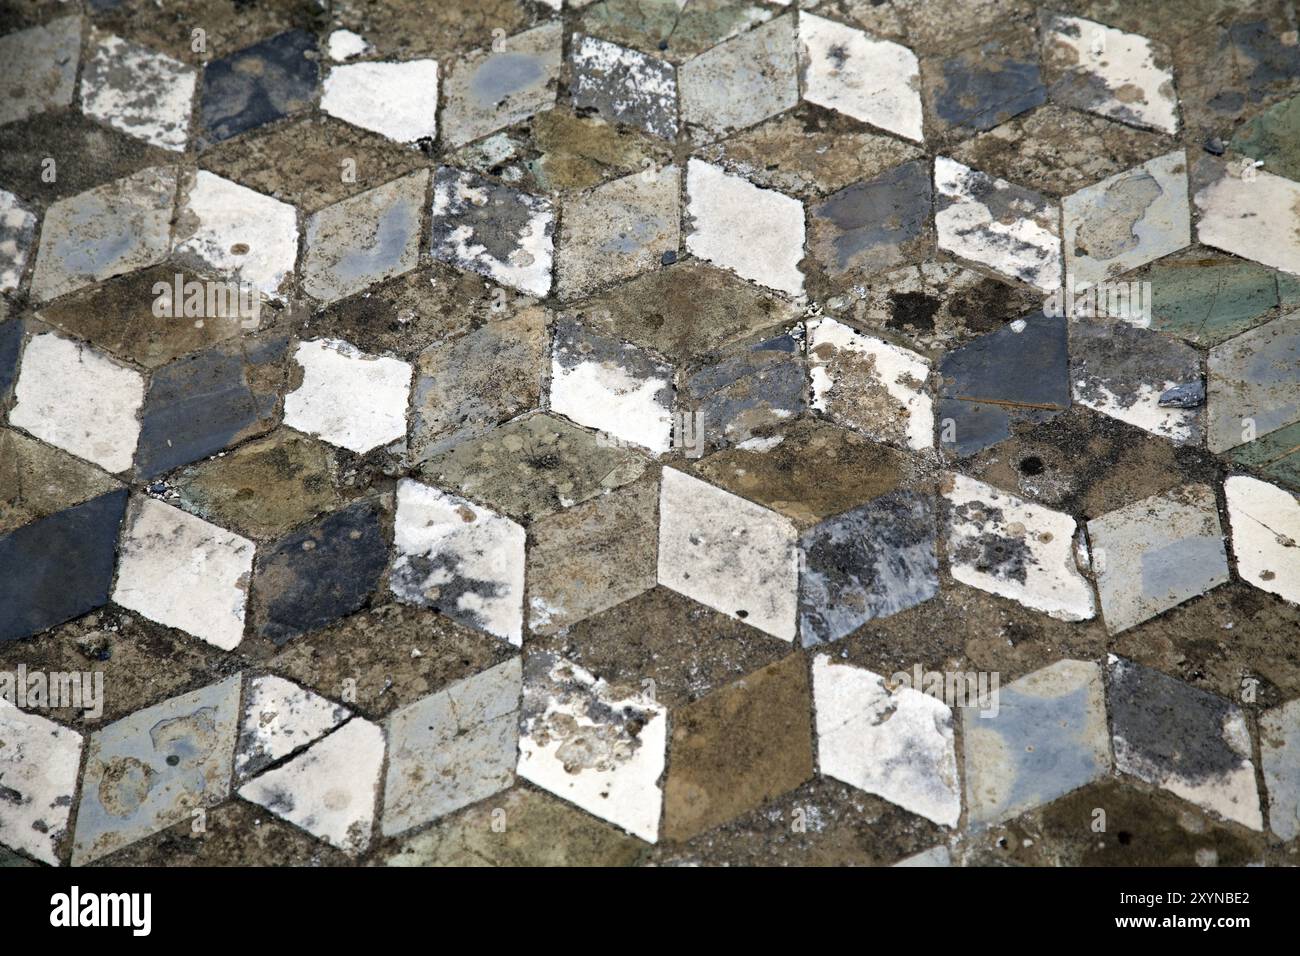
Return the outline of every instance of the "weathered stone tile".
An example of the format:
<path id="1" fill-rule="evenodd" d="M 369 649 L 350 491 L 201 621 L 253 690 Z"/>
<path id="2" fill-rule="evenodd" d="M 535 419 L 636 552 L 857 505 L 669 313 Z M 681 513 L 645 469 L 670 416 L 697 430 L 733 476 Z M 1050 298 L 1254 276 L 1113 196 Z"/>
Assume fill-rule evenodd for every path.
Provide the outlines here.
<path id="1" fill-rule="evenodd" d="M 313 115 L 280 123 L 206 150 L 201 157 L 202 168 L 298 208 L 308 215 L 422 168 L 426 164 L 423 153 L 327 115 Z"/>
<path id="2" fill-rule="evenodd" d="M 434 6 L 415 3 L 372 4 L 365 0 L 339 0 L 333 10 L 334 21 L 361 35 L 375 48 L 376 55 L 394 58 L 426 53 L 442 59 L 472 50 L 491 39 L 493 28 L 500 28 L 508 34 L 526 27 L 534 18 L 533 12 L 513 0 L 484 0 L 471 4 L 441 4 Z"/>
<path id="3" fill-rule="evenodd" d="M 572 298 L 614 281 L 635 276 L 660 266 L 665 256 L 675 257 L 680 241 L 680 175 L 677 167 L 673 166 L 633 175 L 601 185 L 588 193 L 571 197 L 565 205 L 557 261 L 557 289 L 564 298 Z"/>
<path id="4" fill-rule="evenodd" d="M 336 465 L 328 448 L 321 443 L 287 430 L 280 430 L 267 437 L 243 444 L 232 451 L 181 471 L 168 482 L 176 492 L 181 505 L 209 521 L 254 538 L 276 537 L 340 504 Z"/>
<path id="5" fill-rule="evenodd" d="M 843 638 L 870 620 L 885 617 L 932 598 L 939 590 L 938 565 L 935 549 L 935 515 L 930 499 L 911 492 L 894 492 L 829 519 L 804 532 L 800 542 L 800 636 L 805 648 Z"/>
<path id="6" fill-rule="evenodd" d="M 1300 699 L 1270 710 L 1261 715 L 1259 720 L 1261 759 L 1269 807 L 1269 828 L 1284 840 L 1290 841 L 1300 835 Z"/>
<path id="7" fill-rule="evenodd" d="M 841 424 L 857 429 L 875 440 L 916 451 L 934 446 L 934 408 L 925 386 L 930 373 L 930 362 L 919 354 L 874 337 L 867 336 L 833 319 L 818 319 L 808 323 L 808 347 L 812 385 L 812 407 Z"/>
<path id="8" fill-rule="evenodd" d="M 1020 319 L 947 354 L 939 365 L 940 395 L 936 415 L 939 421 L 940 443 L 959 456 L 969 455 L 1010 437 L 1016 424 L 1044 422 L 1069 408 L 1071 395 L 1068 360 L 1068 320 L 1039 314 Z"/>
<path id="9" fill-rule="evenodd" d="M 121 484 L 94 466 L 14 430 L 0 428 L 0 534 L 7 533 L 33 521 L 51 516 L 70 507 L 120 488 Z"/>
<path id="10" fill-rule="evenodd" d="M 658 781 L 665 767 L 667 711 L 644 694 L 610 684 L 551 653 L 533 653 L 524 661 L 524 689 L 520 725 L 519 776 L 646 841 L 656 842 L 660 826 L 662 794 Z"/>
<path id="11" fill-rule="evenodd" d="M 685 382 L 692 418 L 683 410 L 677 419 L 674 445 L 685 449 L 688 456 L 702 457 L 706 445 L 756 447 L 780 440 L 775 432 L 804 411 L 807 403 L 808 381 L 802 351 L 802 328 L 796 326 L 792 331 L 752 344 L 740 345 L 719 351 L 711 363 L 691 373 Z"/>
<path id="12" fill-rule="evenodd" d="M 170 251 L 169 232 L 177 175 L 170 169 L 156 166 L 52 204 L 45 213 L 31 285 L 31 297 L 40 302 L 115 276 L 161 262 Z"/>
<path id="13" fill-rule="evenodd" d="M 357 716 L 281 766 L 264 772 L 239 788 L 239 796 L 266 808 L 277 816 L 340 849 L 352 854 L 363 852 L 369 847 L 384 756 L 384 735 L 380 727 Z"/>
<path id="14" fill-rule="evenodd" d="M 300 343 L 294 356 L 303 371 L 302 385 L 284 397 L 284 424 L 358 453 L 363 453 L 403 438 L 406 432 L 406 413 L 413 371 L 410 364 L 390 357 L 366 355 L 344 341 L 324 339 Z"/>
<path id="15" fill-rule="evenodd" d="M 324 80 L 320 105 L 322 111 L 345 121 L 380 134 L 394 141 L 413 144 L 423 140 L 431 141 L 437 135 L 438 62 L 423 58 L 406 62 L 366 62 L 334 67 Z"/>
<path id="16" fill-rule="evenodd" d="M 800 68 L 803 78 L 803 97 L 808 101 L 839 111 L 859 120 L 917 142 L 923 139 L 919 68 L 916 56 L 907 48 L 887 40 L 873 39 L 861 31 L 810 13 L 801 13 L 799 24 Z"/>
<path id="17" fill-rule="evenodd" d="M 1300 419 L 1300 312 L 1276 320 L 1231 339 L 1210 350 L 1207 365 L 1208 372 L 1207 445 L 1211 451 L 1220 452 L 1271 433 Z"/>
<path id="18" fill-rule="evenodd" d="M 574 307 L 572 312 L 563 313 L 595 332 L 618 338 L 660 353 L 679 365 L 713 359 L 713 352 L 728 343 L 741 341 L 762 331 L 792 325 L 801 312 L 783 299 L 766 293 L 730 273 L 695 260 L 686 260 L 633 280 Z"/>
<path id="19" fill-rule="evenodd" d="M 979 45 L 945 57 L 930 68 L 927 63 L 925 89 L 927 112 L 933 126 L 946 138 L 959 138 L 992 129 L 1015 117 L 1043 104 L 1048 98 L 1036 57 L 1026 55 L 1013 44 L 997 39 L 989 39 Z"/>
<path id="20" fill-rule="evenodd" d="M 195 268 L 233 279 L 279 301 L 284 300 L 293 281 L 298 245 L 297 214 L 293 207 L 206 171 L 200 170 L 183 180 L 177 224 L 173 244 L 178 260 Z"/>
<path id="21" fill-rule="evenodd" d="M 388 559 L 388 546 L 378 505 L 363 499 L 278 540 L 258 556 L 253 584 L 254 632 L 280 645 L 311 630 L 327 626 L 362 606 L 378 586 Z"/>
<path id="22" fill-rule="evenodd" d="M 454 620 L 501 638 L 518 647 L 522 642 L 525 557 L 525 531 L 520 525 L 472 502 L 406 478 L 398 484 L 394 547 L 396 556 L 390 574 L 390 590 L 403 602 L 431 607 Z"/>
<path id="23" fill-rule="evenodd" d="M 17 289 L 24 273 L 30 251 L 35 238 L 36 216 L 16 195 L 0 188 L 0 292 L 10 292 Z"/>
<path id="24" fill-rule="evenodd" d="M 467 439 L 482 436 L 496 426 L 540 404 L 547 345 L 547 313 L 540 308 L 529 307 L 487 323 L 453 342 L 435 343 L 422 352 L 416 364 L 416 374 L 412 402 L 411 454 L 421 462 Z"/>
<path id="25" fill-rule="evenodd" d="M 1204 428 L 1201 408 L 1204 404 L 1204 388 L 1199 355 L 1195 349 L 1155 332 L 1136 327 L 1124 321 L 1078 318 L 1070 322 L 1071 377 L 1074 401 L 1155 434 L 1180 443 L 1199 443 Z M 1170 391 L 1184 389 L 1171 397 Z"/>
<path id="26" fill-rule="evenodd" d="M 1066 272 L 1078 285 L 1100 283 L 1183 248 L 1190 243 L 1190 210 L 1187 196 L 1188 182 L 1185 156 L 1181 150 L 1150 160 L 1139 168 L 1117 174 L 1062 199 Z"/>
<path id="27" fill-rule="evenodd" d="M 0 806 L 0 843 L 28 854 L 43 862 L 56 865 L 60 862 L 60 846 L 64 838 L 77 789 L 82 741 L 81 735 L 41 716 L 23 711 L 0 696 L 0 774 L 6 798 Z"/>
<path id="28" fill-rule="evenodd" d="M 555 214 L 550 200 L 511 189 L 485 177 L 442 166 L 435 173 L 430 248 L 432 256 L 459 269 L 474 272 L 533 296 L 543 297 L 550 292 Z"/>
<path id="29" fill-rule="evenodd" d="M 327 207 L 309 218 L 306 225 L 306 249 L 303 260 L 302 281 L 304 291 L 325 305 L 354 294 L 374 284 L 412 270 L 418 265 L 422 209 L 428 183 L 428 172 L 420 171 Z"/>
<path id="30" fill-rule="evenodd" d="M 822 773 L 878 796 L 940 825 L 954 827 L 962 813 L 951 709 L 940 700 L 906 686 L 891 692 L 882 677 L 865 669 L 832 661 L 826 654 L 818 654 L 813 661 L 813 689 L 818 740 L 818 764 Z"/>
<path id="31" fill-rule="evenodd" d="M 91 735 L 76 822 L 72 864 L 81 865 L 189 818 L 194 810 L 219 803 L 228 796 L 239 713 L 240 678 L 237 674 L 218 683 L 170 699 L 122 719 Z"/>
<path id="32" fill-rule="evenodd" d="M 519 657 L 514 658 L 395 712 L 386 722 L 389 752 L 381 831 L 389 837 L 432 821 L 502 791 L 513 784 L 518 752 L 519 710 L 523 676 Z"/>
<path id="33" fill-rule="evenodd" d="M 947 553 L 953 578 L 964 584 L 1005 597 L 1062 621 L 1083 621 L 1094 617 L 1095 605 L 1091 586 L 1076 566 L 1075 543 L 1077 524 L 1071 516 L 1024 501 L 997 488 L 959 474 L 947 475 L 942 492 L 949 505 Z"/>
<path id="34" fill-rule="evenodd" d="M 762 189 L 715 166 L 693 159 L 688 164 L 687 185 L 687 217 L 691 226 L 685 244 L 691 253 L 761 285 L 795 296 L 802 294 L 804 277 L 799 268 L 804 242 L 804 211 L 800 202 L 774 191 Z"/>
<path id="35" fill-rule="evenodd" d="M 802 530 L 897 488 L 908 463 L 902 454 L 870 441 L 859 434 L 822 421 L 802 419 L 781 430 L 777 445 L 756 444 L 719 451 L 689 465 L 691 470 L 714 485 L 773 509 L 791 519 Z"/>
<path id="36" fill-rule="evenodd" d="M 739 35 L 685 62 L 678 70 L 682 121 L 691 137 L 700 142 L 722 138 L 730 132 L 748 127 L 795 106 L 799 102 L 794 19 L 785 15 Z"/>
<path id="37" fill-rule="evenodd" d="M 626 866 L 635 863 L 647 844 L 547 794 L 518 785 L 496 799 L 468 809 L 405 841 L 397 851 L 383 861 L 390 866 L 518 867 L 523 866 Z M 506 827 L 498 826 L 503 818 Z"/>
<path id="38" fill-rule="evenodd" d="M 124 531 L 113 601 L 159 623 L 185 631 L 221 649 L 230 651 L 242 641 L 248 591 L 253 568 L 255 543 L 150 497 L 138 499 Z"/>
<path id="39" fill-rule="evenodd" d="M 996 824 L 1054 800 L 1110 773 L 1111 763 L 1101 667 L 1096 663 L 1063 659 L 996 690 L 996 710 L 963 708 L 963 740 L 969 820 L 974 827 Z"/>
<path id="40" fill-rule="evenodd" d="M 922 155 L 919 149 L 896 138 L 868 131 L 852 120 L 817 106 L 804 106 L 696 151 L 697 157 L 760 186 L 808 200 L 842 189 L 859 180 L 872 179 Z"/>
<path id="41" fill-rule="evenodd" d="M 1300 275 L 1300 237 L 1294 230 L 1294 210 L 1300 203 L 1300 184 L 1252 166 L 1223 165 L 1215 179 L 1213 166 L 1203 177 L 1197 167 L 1196 183 L 1207 182 L 1195 192 L 1193 200 L 1200 214 L 1196 233 L 1200 242 L 1293 274 Z"/>
<path id="42" fill-rule="evenodd" d="M 796 529 L 785 517 L 674 469 L 664 469 L 661 487 L 658 582 L 721 612 L 741 620 L 781 640 L 794 641 L 796 627 L 798 576 Z"/>
<path id="43" fill-rule="evenodd" d="M 117 535 L 126 507 L 126 489 L 109 492 L 1 535 L 0 539 L 0 641 L 26 637 L 88 612 L 108 602 L 114 569 Z"/>
<path id="44" fill-rule="evenodd" d="M 1178 103 L 1170 61 L 1167 54 L 1145 37 L 1125 32 L 1082 18 L 1046 13 L 1042 15 L 1043 59 L 1052 98 L 1059 102 L 1138 126 L 1150 128 L 1172 134 L 1178 131 Z"/>
<path id="45" fill-rule="evenodd" d="M 241 729 L 235 754 L 234 768 L 237 779 L 247 779 L 327 734 L 351 716 L 349 709 L 272 674 L 252 679 L 244 701 Z"/>
<path id="46" fill-rule="evenodd" d="M 570 57 L 572 73 L 571 93 L 575 109 L 598 112 L 607 122 L 632 125 L 662 139 L 675 140 L 678 128 L 676 72 L 670 63 L 592 36 L 573 36 Z"/>
<path id="47" fill-rule="evenodd" d="M 44 441 L 96 464 L 115 474 L 129 469 L 141 427 L 137 417 L 145 395 L 142 375 L 105 357 L 93 349 L 50 333 L 42 333 L 29 339 L 14 392 L 15 402 L 9 414 L 9 424 L 23 428 Z"/>
<path id="48" fill-rule="evenodd" d="M 259 370 L 279 363 L 287 350 L 287 340 L 280 338 L 237 350 L 223 347 L 200 352 L 161 367 L 153 373 L 141 410 L 141 430 L 135 460 L 136 472 L 142 477 L 151 477 L 211 455 L 273 426 L 277 397 L 274 391 L 258 383 Z"/>
<path id="49" fill-rule="evenodd" d="M 80 55 L 81 21 L 80 16 L 68 16 L 52 20 L 47 23 L 0 37 L 0 57 L 8 66 L 0 83 L 0 125 L 14 122 L 45 111 L 71 105 L 73 97 Z"/>
<path id="50" fill-rule="evenodd" d="M 344 62 L 355 57 L 373 53 L 374 49 L 364 37 L 351 30 L 343 29 L 335 29 L 329 35 L 326 41 L 326 50 L 331 60 L 335 62 Z"/>
<path id="51" fill-rule="evenodd" d="M 806 661 L 799 655 L 791 655 L 679 709 L 674 714 L 673 731 L 669 742 L 670 764 L 664 787 L 663 838 L 682 841 L 748 812 L 805 783 L 813 774 L 811 695 Z"/>
<path id="52" fill-rule="evenodd" d="M 584 31 L 643 51 L 652 52 L 674 63 L 679 63 L 705 52 L 722 42 L 770 19 L 774 12 L 757 4 L 734 0 L 698 0 L 684 7 L 674 0 L 602 0 L 585 8 L 580 23 Z"/>
<path id="53" fill-rule="evenodd" d="M 911 43 L 920 51 L 943 53 L 963 48 L 986 37 L 995 27 L 1002 28 L 1009 24 L 1033 26 L 1033 8 L 1024 0 L 967 0 L 959 5 L 933 0 L 892 0 L 891 4 Z"/>
<path id="54" fill-rule="evenodd" d="M 552 634 L 655 587 L 657 570 L 657 481 L 647 476 L 627 486 L 533 523 L 527 554 L 529 629 L 536 634 Z"/>
<path id="55" fill-rule="evenodd" d="M 1238 575 L 1246 582 L 1266 591 L 1277 594 L 1294 603 L 1300 604 L 1300 504 L 1294 495 L 1278 487 L 1248 476 L 1236 475 L 1228 478 L 1224 484 L 1234 554 Z"/>
<path id="56" fill-rule="evenodd" d="M 950 156 L 964 165 L 1016 183 L 1025 183 L 1049 196 L 1061 196 L 1130 169 L 1169 150 L 1171 143 L 1165 136 L 1050 103 L 951 147 Z"/>
<path id="57" fill-rule="evenodd" d="M 192 102 L 197 82 L 197 72 L 183 63 L 148 47 L 96 31 L 92 36 L 91 52 L 83 70 L 81 99 L 84 113 L 158 147 L 180 152 L 185 150 L 188 140 Z"/>
<path id="58" fill-rule="evenodd" d="M 520 418 L 429 459 L 420 467 L 420 474 L 431 483 L 456 490 L 524 523 L 600 496 L 637 479 L 646 469 L 646 462 L 631 451 L 601 439 L 559 418 L 542 413 Z"/>
<path id="59" fill-rule="evenodd" d="M 657 454 L 668 451 L 672 443 L 674 370 L 639 348 L 589 333 L 575 324 L 563 323 L 556 326 L 552 356 L 549 395 L 551 411 Z"/>
<path id="60" fill-rule="evenodd" d="M 1292 97 L 1262 112 L 1238 129 L 1231 140 L 1231 149 L 1235 152 L 1263 162 L 1270 171 L 1293 181 L 1300 180 L 1300 97 Z"/>
<path id="61" fill-rule="evenodd" d="M 1232 702 L 1188 685 L 1152 669 L 1112 656 L 1110 660 L 1109 700 L 1116 768 L 1166 790 L 1227 819 L 1259 831 L 1263 826 L 1247 724 L 1241 710 Z"/>
<path id="62" fill-rule="evenodd" d="M 1061 250 L 1058 205 L 1038 193 L 974 170 L 946 157 L 935 157 L 935 218 L 939 247 L 957 256 L 1033 286 L 1044 292 L 1052 292 L 1061 285 Z"/>
<path id="63" fill-rule="evenodd" d="M 931 205 L 931 180 L 928 162 L 920 158 L 871 180 L 850 185 L 809 208 L 809 249 L 832 278 L 869 276 L 919 258 L 933 249 L 933 235 L 928 227 Z"/>
<path id="64" fill-rule="evenodd" d="M 1194 259 L 1169 261 L 1157 264 L 1146 277 L 1151 284 L 1152 328 L 1172 333 L 1195 343 L 1213 346 L 1259 323 L 1279 302 L 1277 273 L 1261 265 L 1236 259 L 1199 257 Z"/>
<path id="65" fill-rule="evenodd" d="M 1227 559 L 1213 490 L 1203 485 L 1188 485 L 1148 498 L 1089 521 L 1088 532 L 1092 545 L 1092 561 L 1106 627 L 1114 635 L 1228 581 Z"/>
<path id="66" fill-rule="evenodd" d="M 452 65 L 443 85 L 442 139 L 451 146 L 459 146 L 525 119 L 542 110 L 554 105 L 561 64 L 562 27 L 558 20 L 501 40 L 501 49 L 481 50 Z"/>
<path id="67" fill-rule="evenodd" d="M 1300 422 L 1270 433 L 1264 437 L 1237 447 L 1231 451 L 1232 460 L 1238 464 L 1261 472 L 1270 479 L 1300 492 Z"/>
<path id="68" fill-rule="evenodd" d="M 316 39 L 306 31 L 296 29 L 283 32 L 233 53 L 208 62 L 205 66 L 200 97 L 199 118 L 204 146 L 213 144 L 311 107 L 315 102 L 319 77 Z"/>

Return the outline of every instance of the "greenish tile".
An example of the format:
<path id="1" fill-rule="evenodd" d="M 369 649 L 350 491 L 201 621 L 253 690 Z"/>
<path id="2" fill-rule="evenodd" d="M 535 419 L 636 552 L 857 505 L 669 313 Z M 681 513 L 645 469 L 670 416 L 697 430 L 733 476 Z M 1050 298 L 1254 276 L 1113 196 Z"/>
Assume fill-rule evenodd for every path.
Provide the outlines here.
<path id="1" fill-rule="evenodd" d="M 1295 180 L 1300 178 L 1300 95 L 1282 102 L 1261 113 L 1243 126 L 1231 141 L 1231 150 L 1264 162 L 1267 171 Z"/>
<path id="2" fill-rule="evenodd" d="M 1217 344 L 1256 324 L 1256 320 L 1278 304 L 1278 285 L 1275 271 L 1258 264 L 1225 259 L 1176 262 L 1156 267 L 1151 271 L 1153 328 L 1171 332 L 1198 343 Z"/>
<path id="3" fill-rule="evenodd" d="M 1300 421 L 1241 446 L 1232 452 L 1233 462 L 1257 470 L 1278 482 L 1300 492 Z"/>
<path id="4" fill-rule="evenodd" d="M 1300 307 L 1300 276 L 1296 276 L 1285 273 L 1277 273 L 1277 279 L 1278 291 L 1280 303 L 1284 309 Z"/>

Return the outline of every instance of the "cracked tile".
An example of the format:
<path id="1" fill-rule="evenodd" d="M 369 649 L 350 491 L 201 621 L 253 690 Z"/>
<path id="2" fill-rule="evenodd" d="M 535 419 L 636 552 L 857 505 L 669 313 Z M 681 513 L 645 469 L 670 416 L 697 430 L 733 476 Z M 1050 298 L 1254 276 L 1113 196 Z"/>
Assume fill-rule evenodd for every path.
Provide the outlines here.
<path id="1" fill-rule="evenodd" d="M 808 323 L 808 346 L 812 384 L 812 407 L 841 424 L 857 429 L 873 439 L 899 447 L 920 450 L 934 446 L 934 408 L 925 386 L 931 371 L 929 361 L 919 354 L 857 331 L 833 319 L 817 319 Z"/>
<path id="2" fill-rule="evenodd" d="M 965 708 L 962 712 L 968 812 L 972 825 L 988 827 L 1045 804 L 1110 774 L 1111 759 L 1101 667 L 1095 663 L 1066 659 L 1040 669 L 996 690 L 996 709 Z"/>
<path id="3" fill-rule="evenodd" d="M 1119 30 L 1082 18 L 1046 13 L 1042 15 L 1043 59 L 1052 98 L 1061 103 L 1138 126 L 1150 128 L 1172 134 L 1178 132 L 1178 104 L 1171 64 L 1167 54 L 1145 37 Z"/>
<path id="4" fill-rule="evenodd" d="M 502 38 L 499 49 L 481 50 L 451 65 L 443 86 L 442 135 L 444 142 L 452 146 L 460 146 L 525 119 L 555 104 L 561 61 L 562 26 L 558 20 L 515 35 Z"/>
<path id="5" fill-rule="evenodd" d="M 944 480 L 943 495 L 949 506 L 947 551 L 953 578 L 961 583 L 1005 597 L 1062 621 L 1090 620 L 1096 612 L 1091 585 L 1076 565 L 1076 521 L 1069 515 L 1037 505 L 960 474 L 951 474 Z"/>
<path id="6" fill-rule="evenodd" d="M 338 848 L 353 855 L 365 851 L 370 843 L 384 754 L 384 734 L 379 726 L 357 716 L 284 764 L 261 774 L 239 788 L 239 796 L 265 808 L 279 817 Z"/>
<path id="7" fill-rule="evenodd" d="M 1147 498 L 1087 522 L 1094 567 L 1106 627 L 1114 635 L 1228 581 L 1228 566 L 1214 493 L 1206 485 L 1187 485 Z"/>
<path id="8" fill-rule="evenodd" d="M 460 623 L 486 632 L 518 646 L 522 643 L 525 555 L 525 531 L 519 524 L 468 500 L 406 478 L 398 483 L 394 546 L 395 557 L 390 573 L 390 588 L 400 601 L 430 607 Z"/>
<path id="9" fill-rule="evenodd" d="M 366 355 L 344 341 L 324 339 L 299 343 L 294 358 L 303 370 L 302 384 L 284 397 L 284 424 L 361 454 L 404 437 L 406 431 L 406 413 L 412 378 L 412 365 L 389 357 Z"/>
<path id="10" fill-rule="evenodd" d="M 5 801 L 0 806 L 0 843 L 28 854 L 45 863 L 57 865 L 77 790 L 77 780 L 83 741 L 81 735 L 38 715 L 25 712 L 6 699 L 0 698 L 0 778 L 4 783 Z"/>
<path id="11" fill-rule="evenodd" d="M 255 633 L 279 646 L 314 629 L 329 625 L 362 606 L 378 587 L 388 561 L 388 543 L 379 505 L 363 499 L 278 539 L 258 555 L 253 582 L 252 602 Z"/>
<path id="12" fill-rule="evenodd" d="M 756 4 L 734 0 L 696 0 L 684 8 L 675 0 L 601 0 L 584 8 L 580 25 L 584 31 L 624 45 L 656 54 L 677 64 L 703 53 L 724 41 L 771 19 L 773 11 Z"/>
<path id="13" fill-rule="evenodd" d="M 955 827 L 962 812 L 951 709 L 941 701 L 909 686 L 890 691 L 883 677 L 865 669 L 832 661 L 826 654 L 818 654 L 813 661 L 813 683 L 818 741 L 818 761 L 822 773 L 882 798 L 924 818 L 947 827 Z"/>
<path id="14" fill-rule="evenodd" d="M 636 347 L 592 334 L 573 324 L 563 323 L 556 326 L 552 356 L 549 395 L 551 411 L 657 454 L 667 452 L 672 445 L 674 369 Z"/>
<path id="15" fill-rule="evenodd" d="M 596 112 L 608 122 L 626 124 L 637 127 L 652 135 L 674 141 L 678 132 L 676 71 L 669 63 L 628 48 L 593 37 L 577 35 L 573 37 L 570 61 L 573 74 L 571 93 L 576 110 Z"/>
<path id="16" fill-rule="evenodd" d="M 549 653 L 533 653 L 524 663 L 524 689 L 520 723 L 519 776 L 646 841 L 655 842 L 659 833 L 663 794 L 658 782 L 666 764 L 667 711 L 643 694 L 609 684 L 562 658 Z"/>
<path id="17" fill-rule="evenodd" d="M 422 140 L 432 140 L 437 134 L 438 62 L 424 59 L 405 62 L 366 62 L 334 67 L 324 79 L 320 104 L 322 111 L 345 121 L 380 134 L 393 141 L 412 144 Z"/>
<path id="18" fill-rule="evenodd" d="M 1220 452 L 1276 431 L 1300 419 L 1300 393 L 1296 390 L 1300 379 L 1300 317 L 1299 313 L 1281 318 L 1231 339 L 1210 350 L 1207 365 L 1207 445 L 1211 451 Z"/>
<path id="19" fill-rule="evenodd" d="M 757 447 L 781 440 L 776 431 L 806 409 L 807 377 L 802 351 L 803 330 L 796 326 L 792 331 L 752 344 L 744 344 L 719 350 L 711 363 L 691 372 L 685 383 L 685 394 L 693 410 L 689 419 L 684 409 L 675 421 L 674 444 L 685 449 L 688 456 L 701 457 L 707 445 Z"/>
<path id="20" fill-rule="evenodd" d="M 1261 472 L 1270 479 L 1300 492 L 1300 421 L 1293 425 L 1282 428 L 1254 441 L 1238 446 L 1231 451 L 1232 460 L 1239 465 Z"/>
<path id="21" fill-rule="evenodd" d="M 512 189 L 487 178 L 448 167 L 438 168 L 434 181 L 430 251 L 434 259 L 449 263 L 457 268 L 479 274 L 530 295 L 544 297 L 550 292 L 555 214 L 551 201 Z"/>
<path id="22" fill-rule="evenodd" d="M 931 499 L 911 492 L 894 492 L 824 521 L 803 533 L 800 542 L 800 633 L 803 646 L 808 647 L 839 640 L 871 620 L 886 617 L 930 599 L 938 593 L 939 585 L 935 539 L 936 521 Z"/>
<path id="23" fill-rule="evenodd" d="M 302 275 L 303 290 L 325 305 L 364 290 L 370 286 L 414 269 L 419 262 L 422 207 L 427 190 L 428 173 L 421 171 L 344 200 L 317 212 L 307 220 Z"/>
<path id="24" fill-rule="evenodd" d="M 1224 489 L 1237 571 L 1241 579 L 1262 590 L 1277 594 L 1293 603 L 1300 604 L 1300 504 L 1294 495 L 1278 487 L 1248 476 L 1236 475 L 1225 480 Z"/>
<path id="25" fill-rule="evenodd" d="M 891 41 L 875 39 L 863 32 L 825 18 L 801 12 L 799 24 L 800 63 L 804 99 L 917 142 L 923 139 L 919 68 L 916 56 L 907 48 Z"/>
<path id="26" fill-rule="evenodd" d="M 1190 243 L 1190 211 L 1187 197 L 1188 181 L 1184 155 L 1181 150 L 1151 160 L 1136 169 L 1120 173 L 1062 199 L 1066 272 L 1076 283 L 1089 285 L 1107 280 L 1183 248 Z"/>
<path id="27" fill-rule="evenodd" d="M 192 102 L 198 78 L 196 70 L 160 52 L 113 35 L 94 32 L 91 39 L 91 52 L 83 70 L 81 85 L 82 108 L 86 114 L 158 147 L 183 153 L 188 142 Z"/>
<path id="28" fill-rule="evenodd" d="M 1111 656 L 1109 690 L 1116 769 L 1166 790 L 1220 816 L 1256 830 L 1264 829 L 1247 725 L 1241 710 L 1229 701 L 1132 662 Z"/>
<path id="29" fill-rule="evenodd" d="M 237 674 L 218 683 L 170 699 L 123 718 L 90 736 L 75 829 L 72 865 L 84 864 L 191 817 L 192 811 L 221 802 L 228 796 L 239 713 L 240 678 Z"/>
<path id="30" fill-rule="evenodd" d="M 280 677 L 269 675 L 252 679 L 244 701 L 241 729 L 235 755 L 234 769 L 237 779 L 244 780 L 259 773 L 329 733 L 352 715 L 348 709 Z"/>
<path id="31" fill-rule="evenodd" d="M 1164 262 L 1156 265 L 1147 277 L 1151 284 L 1152 328 L 1171 333 L 1194 343 L 1213 346 L 1261 322 L 1280 302 L 1277 272 L 1255 263 L 1223 257 L 1200 257 Z"/>
<path id="32" fill-rule="evenodd" d="M 242 641 L 249 585 L 252 577 L 255 543 L 159 501 L 145 497 L 137 500 L 123 532 L 118 572 L 112 598 L 118 604 L 159 623 L 182 630 L 221 649 L 231 651 Z"/>
<path id="33" fill-rule="evenodd" d="M 386 722 L 389 752 L 381 830 L 387 836 L 396 835 L 488 798 L 512 785 L 517 757 L 522 671 L 519 657 L 514 658 L 395 712 Z"/>
<path id="34" fill-rule="evenodd" d="M 663 471 L 660 507 L 658 582 L 783 641 L 794 641 L 797 615 L 798 569 L 796 529 L 789 520 L 776 513 L 672 468 Z"/>

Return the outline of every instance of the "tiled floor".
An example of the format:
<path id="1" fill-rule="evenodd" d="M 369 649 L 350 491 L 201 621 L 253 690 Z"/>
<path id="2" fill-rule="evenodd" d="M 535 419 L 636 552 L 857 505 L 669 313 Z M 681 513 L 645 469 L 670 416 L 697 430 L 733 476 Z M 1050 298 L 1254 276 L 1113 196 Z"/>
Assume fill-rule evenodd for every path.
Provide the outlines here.
<path id="1" fill-rule="evenodd" d="M 1281 865 L 1300 862 L 1300 46 L 1293 0 L 1157 2 L 988 0 L 270 0 L 0 0 L 0 864 L 538 864 Z"/>

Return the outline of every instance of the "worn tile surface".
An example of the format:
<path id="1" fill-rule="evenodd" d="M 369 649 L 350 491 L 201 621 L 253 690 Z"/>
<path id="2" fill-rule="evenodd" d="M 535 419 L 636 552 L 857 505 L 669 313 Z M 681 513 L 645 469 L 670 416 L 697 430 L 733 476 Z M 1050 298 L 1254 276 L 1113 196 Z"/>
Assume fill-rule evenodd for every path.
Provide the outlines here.
<path id="1" fill-rule="evenodd" d="M 1199 0 L 1186 4 L 1014 0 L 336 0 L 332 4 L 15 0 L 0 32 L 0 865 L 203 866 L 1238 866 L 1300 862 L 1296 631 L 1300 626 L 1300 60 L 1294 0 Z M 103 677 L 102 700 L 67 696 Z"/>

